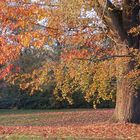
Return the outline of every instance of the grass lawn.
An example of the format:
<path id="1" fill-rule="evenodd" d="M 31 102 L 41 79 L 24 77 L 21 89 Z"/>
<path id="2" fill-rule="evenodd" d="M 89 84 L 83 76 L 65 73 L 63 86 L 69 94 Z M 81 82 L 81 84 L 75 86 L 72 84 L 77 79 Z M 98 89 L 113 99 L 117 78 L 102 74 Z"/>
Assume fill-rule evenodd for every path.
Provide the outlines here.
<path id="1" fill-rule="evenodd" d="M 112 112 L 111 110 L 100 110 L 86 109 L 88 110 L 82 109 L 78 109 L 80 110 L 74 109 L 66 109 L 62 110 L 0 110 L 0 125 L 5 126 L 56 126 L 66 126 L 89 125 L 96 122 L 102 122 L 107 120 L 110 116 Z"/>
<path id="2" fill-rule="evenodd" d="M 97 140 L 101 139 L 108 140 L 108 139 L 112 140 L 130 139 L 135 140 L 140 140 L 140 127 L 139 125 L 129 124 L 122 124 L 116 123 L 118 124 L 108 123 L 107 121 L 112 114 L 114 110 L 101 109 L 103 110 L 83 109 L 70 109 L 68 110 L 0 110 L 0 140 L 41 140 L 50 139 L 48 140 L 63 139 L 71 140 L 80 139 L 93 139 Z"/>

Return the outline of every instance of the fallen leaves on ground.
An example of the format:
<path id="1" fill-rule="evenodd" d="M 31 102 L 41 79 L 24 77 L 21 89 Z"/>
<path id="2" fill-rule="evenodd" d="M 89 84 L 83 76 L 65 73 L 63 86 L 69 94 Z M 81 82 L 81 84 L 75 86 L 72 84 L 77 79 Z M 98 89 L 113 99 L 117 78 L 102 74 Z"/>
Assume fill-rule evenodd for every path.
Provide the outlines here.
<path id="1" fill-rule="evenodd" d="M 51 137 L 59 137 L 63 138 L 67 137 L 82 138 L 94 138 L 115 139 L 132 139 L 139 140 L 140 138 L 140 125 L 132 124 L 111 123 L 106 122 L 107 119 L 112 115 L 113 111 L 113 110 L 90 110 L 86 111 L 82 111 L 58 112 L 53 112 L 34 114 L 35 115 L 42 115 L 46 116 L 46 120 L 48 123 L 48 125 L 40 126 L 33 126 L 32 124 L 29 126 L 0 126 L 0 135 L 22 134 L 31 135 L 36 135 L 46 137 L 44 138 Z M 52 118 L 52 120 L 49 118 L 47 121 L 47 115 L 51 115 L 50 114 L 54 116 L 57 115 L 57 117 Z M 52 121 L 54 118 L 54 125 Z M 39 121 L 43 121 L 41 120 L 36 120 Z M 44 119 L 44 123 L 46 123 L 45 121 Z M 27 116 L 29 115 L 28 113 Z"/>

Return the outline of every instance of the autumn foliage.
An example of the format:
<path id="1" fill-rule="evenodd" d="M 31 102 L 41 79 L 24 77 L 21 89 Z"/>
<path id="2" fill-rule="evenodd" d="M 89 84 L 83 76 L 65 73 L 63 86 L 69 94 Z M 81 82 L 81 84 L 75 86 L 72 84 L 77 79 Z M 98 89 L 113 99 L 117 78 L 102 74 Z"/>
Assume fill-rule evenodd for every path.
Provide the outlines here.
<path id="1" fill-rule="evenodd" d="M 118 56 L 116 52 L 115 41 L 108 35 L 112 35 L 111 31 L 105 34 L 103 30 L 107 30 L 105 26 L 99 19 L 92 8 L 94 1 L 72 0 L 68 1 L 66 0 L 54 2 L 50 0 L 32 2 L 29 0 L 0 0 L 0 6 L 1 11 L 0 14 L 0 64 L 2 65 L 0 75 L 0 79 L 4 78 L 8 84 L 16 85 L 22 90 L 24 90 L 31 95 L 38 91 L 43 91 L 53 86 L 53 93 L 58 100 L 66 100 L 72 105 L 72 94 L 75 92 L 82 92 L 84 95 L 87 101 L 93 101 L 93 104 L 100 103 L 100 100 L 111 100 L 115 101 L 116 85 L 116 80 L 120 75 L 122 69 L 117 70 L 116 65 L 120 61 L 125 63 L 129 61 L 132 55 L 135 62 L 135 69 L 124 76 L 130 77 L 131 81 L 137 89 L 139 85 L 140 63 L 140 55 L 138 49 L 129 49 L 129 56 Z"/>

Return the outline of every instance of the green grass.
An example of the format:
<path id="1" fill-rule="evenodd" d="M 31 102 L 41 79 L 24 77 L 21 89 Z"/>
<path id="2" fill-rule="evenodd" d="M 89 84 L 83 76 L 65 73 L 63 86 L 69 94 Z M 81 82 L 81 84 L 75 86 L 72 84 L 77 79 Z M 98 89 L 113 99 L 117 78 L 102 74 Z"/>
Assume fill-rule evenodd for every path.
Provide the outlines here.
<path id="1" fill-rule="evenodd" d="M 27 135 L 23 135 L 13 134 L 11 135 L 6 136 L 8 135 L 6 135 L 0 136 L 0 140 L 45 140 L 47 139 L 42 136 Z M 74 137 L 76 138 L 69 136 L 67 137 L 48 137 L 47 140 L 91 140 L 91 138 L 78 138 Z M 100 140 L 98 139 L 93 139 L 92 137 L 92 140 Z"/>
<path id="2" fill-rule="evenodd" d="M 86 109 L 70 109 L 54 110 L 8 110 L 8 109 L 6 110 L 0 109 L 0 125 L 5 126 L 46 126 L 50 124 L 50 122 L 52 123 L 53 121 L 57 119 L 62 119 L 60 118 L 64 116 L 60 114 L 61 115 L 53 114 L 54 111 L 54 113 L 61 112 L 65 112 L 67 113 L 72 112 L 83 111 Z M 68 114 L 64 115 L 67 116 L 68 116 Z"/>
<path id="3" fill-rule="evenodd" d="M 29 110 L 31 109 L 28 110 L 24 109 L 26 110 L 22 109 L 19 110 L 15 109 L 0 109 L 0 115 L 15 114 L 30 114 L 35 113 L 39 113 L 43 112 L 41 113 L 47 112 L 45 113 L 50 112 L 65 112 L 78 111 L 82 111 L 93 110 L 91 109 L 52 109 L 48 110 L 50 109 L 44 110 L 33 109 Z"/>
<path id="4" fill-rule="evenodd" d="M 21 135 L 13 134 L 11 135 L 6 135 L 0 136 L 0 140 L 44 140 L 44 138 L 40 136 L 26 135 Z"/>
<path id="5" fill-rule="evenodd" d="M 55 115 L 51 114 L 47 114 L 47 118 L 46 115 L 44 115 L 44 113 L 51 112 L 56 112 L 54 109 L 53 111 L 47 110 L 42 111 L 44 110 L 0 110 L 0 125 L 7 126 L 24 126 L 22 125 L 27 126 L 40 126 L 44 125 L 44 120 L 51 118 L 58 117 Z M 45 124 L 46 126 L 47 124 L 47 123 Z M 39 114 L 42 113 L 43 113 L 43 114 Z"/>
<path id="6" fill-rule="evenodd" d="M 35 113 L 48 112 L 53 112 L 66 111 L 64 110 L 38 110 L 34 109 L 30 110 L 24 110 L 20 109 L 22 110 L 12 109 L 0 109 L 0 115 L 4 115 L 11 114 L 9 115 L 14 114 L 30 114 Z"/>

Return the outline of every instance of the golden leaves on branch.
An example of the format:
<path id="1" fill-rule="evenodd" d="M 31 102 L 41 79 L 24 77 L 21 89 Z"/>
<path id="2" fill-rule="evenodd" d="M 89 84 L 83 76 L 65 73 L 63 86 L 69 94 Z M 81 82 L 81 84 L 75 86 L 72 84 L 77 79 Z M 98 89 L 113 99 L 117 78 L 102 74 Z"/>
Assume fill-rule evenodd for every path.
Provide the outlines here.
<path id="1" fill-rule="evenodd" d="M 140 34 L 140 25 L 137 26 L 132 28 L 128 31 L 128 33 L 133 35 L 134 36 L 138 36 L 136 35 Z"/>
<path id="2" fill-rule="evenodd" d="M 22 59 L 21 71 L 15 74 L 7 76 L 7 82 L 10 82 L 11 84 L 18 85 L 22 90 L 26 90 L 28 93 L 32 94 L 40 90 L 46 90 L 50 84 L 54 86 L 53 92 L 58 100 L 67 100 L 71 105 L 73 101 L 72 96 L 74 92 L 81 92 L 85 95 L 85 99 L 89 101 L 93 101 L 95 103 L 99 103 L 100 99 L 107 100 L 114 99 L 116 95 L 114 95 L 116 88 L 116 77 L 119 75 L 116 71 L 116 64 L 120 62 L 127 62 L 128 58 L 118 58 L 106 60 L 96 63 L 92 63 L 89 61 L 82 61 L 82 59 L 86 59 L 91 60 L 91 59 L 98 60 L 108 56 L 112 56 L 115 54 L 112 46 L 101 46 L 101 42 L 105 37 L 104 33 L 95 32 L 95 28 L 93 23 L 92 18 L 81 17 L 81 10 L 83 9 L 86 11 L 91 10 L 96 1 L 92 0 L 87 1 L 81 0 L 61 0 L 57 2 L 58 6 L 53 8 L 40 6 L 36 2 L 32 4 L 26 4 L 30 1 L 25 0 L 23 4 L 16 6 L 9 6 L 7 1 L 0 1 L 0 9 L 2 9 L 0 15 L 1 27 L 7 29 L 7 28 L 11 31 L 16 31 L 16 34 L 12 36 L 5 34 L 0 40 L 0 64 Z M 67 49 L 63 50 L 60 50 L 59 62 L 55 62 L 49 58 L 46 60 L 41 59 L 38 61 L 34 56 L 28 57 L 21 58 L 20 54 L 21 52 L 21 48 L 27 49 L 34 48 L 40 48 L 47 44 L 50 48 L 54 44 L 54 40 L 58 40 L 61 45 Z M 139 77 L 139 69 L 140 59 L 137 53 L 137 63 L 136 70 L 129 74 L 130 78 Z M 9 38 L 11 40 L 18 45 L 10 45 L 4 37 Z M 135 34 L 139 29 L 139 27 L 130 30 L 130 33 Z M 43 19 L 47 19 L 47 21 L 44 25 L 41 20 L 45 20 Z M 38 57 L 42 56 L 42 54 L 37 54 Z M 44 2 L 52 3 L 49 0 Z M 124 70 L 123 69 L 120 65 L 120 70 Z M 51 54 L 47 53 L 48 57 Z M 18 3 L 17 0 L 14 1 Z M 80 49 L 83 47 L 85 49 Z M 91 24 L 89 27 L 89 23 Z"/>
<path id="3" fill-rule="evenodd" d="M 18 58 L 18 55 L 20 51 L 20 47 L 9 44 L 7 44 L 5 39 L 1 37 L 0 38 L 0 64 L 4 64 L 8 62 L 11 62 Z"/>

